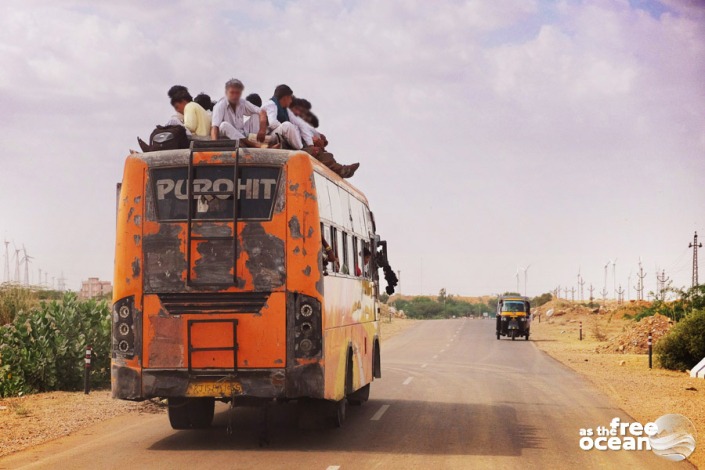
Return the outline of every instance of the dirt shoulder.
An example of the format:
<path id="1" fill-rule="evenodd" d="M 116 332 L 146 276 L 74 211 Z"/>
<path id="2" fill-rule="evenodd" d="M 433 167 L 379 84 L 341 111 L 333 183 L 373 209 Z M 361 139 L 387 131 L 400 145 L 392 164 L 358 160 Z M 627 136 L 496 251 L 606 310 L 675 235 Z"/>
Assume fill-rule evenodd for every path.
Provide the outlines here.
<path id="1" fill-rule="evenodd" d="M 697 430 L 699 444 L 689 460 L 699 468 L 705 468 L 705 380 L 690 378 L 688 374 L 660 369 L 654 355 L 654 369 L 648 369 L 648 355 L 644 354 L 614 352 L 618 348 L 610 347 L 623 338 L 633 338 L 632 331 L 638 331 L 633 320 L 621 318 L 616 310 L 593 313 L 586 309 L 573 309 L 556 307 L 553 312 L 563 312 L 560 316 L 546 317 L 547 308 L 541 309 L 542 314 L 541 323 L 536 320 L 532 323 L 532 338 L 536 346 L 564 364 L 585 376 L 637 421 L 644 423 L 669 413 L 679 413 L 691 419 Z M 581 320 L 583 325 L 583 341 L 578 340 Z"/>
<path id="2" fill-rule="evenodd" d="M 98 390 L 87 395 L 82 392 L 54 392 L 0 399 L 0 457 L 51 440 L 70 434 L 97 422 L 128 413 L 164 413 L 166 409 L 150 401 L 138 403 L 114 400 L 110 396 L 110 392 L 106 390 Z"/>

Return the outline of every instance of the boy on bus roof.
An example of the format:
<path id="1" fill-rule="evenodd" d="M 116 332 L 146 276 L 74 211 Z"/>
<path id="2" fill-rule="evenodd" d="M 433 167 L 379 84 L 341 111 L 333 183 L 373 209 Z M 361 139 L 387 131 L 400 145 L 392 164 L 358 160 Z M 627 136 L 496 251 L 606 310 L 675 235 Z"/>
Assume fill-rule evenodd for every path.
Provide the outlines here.
<path id="1" fill-rule="evenodd" d="M 334 172 L 344 178 L 351 178 L 359 166 L 359 162 L 352 165 L 342 165 L 337 162 L 331 153 L 324 150 L 327 145 L 327 139 L 310 124 L 300 117 L 296 112 L 303 112 L 310 108 L 310 102 L 302 99 L 296 100 L 290 87 L 286 85 L 280 85 L 275 88 L 274 96 L 262 106 L 260 113 L 259 131 L 257 135 L 257 140 L 262 143 L 267 133 L 276 135 L 290 146 L 297 150 L 303 150 L 309 153 Z M 297 106 L 292 109 L 293 103 Z"/>
<path id="2" fill-rule="evenodd" d="M 246 101 L 247 101 L 258 107 L 258 108 L 262 106 L 262 100 L 260 96 L 256 93 L 251 93 L 246 97 Z M 259 114 L 256 116 L 250 118 L 258 118 Z"/>
<path id="3" fill-rule="evenodd" d="M 194 137 L 204 139 L 208 138 L 209 132 L 211 125 L 211 117 L 202 106 L 195 102 L 187 90 L 179 90 L 171 99 L 171 103 L 175 110 L 184 116 L 184 126 Z"/>

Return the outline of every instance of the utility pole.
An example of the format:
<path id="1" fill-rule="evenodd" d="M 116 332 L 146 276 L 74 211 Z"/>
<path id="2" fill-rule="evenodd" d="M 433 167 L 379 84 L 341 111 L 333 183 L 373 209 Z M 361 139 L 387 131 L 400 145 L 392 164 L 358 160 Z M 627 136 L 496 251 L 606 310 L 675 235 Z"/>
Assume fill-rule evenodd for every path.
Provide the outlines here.
<path id="1" fill-rule="evenodd" d="M 516 277 L 516 293 L 519 294 L 520 294 L 520 279 L 519 272 L 520 268 L 517 266 L 515 277 Z"/>
<path id="2" fill-rule="evenodd" d="M 661 274 L 657 274 L 657 290 L 656 295 L 661 299 L 659 300 L 665 301 L 667 283 L 670 279 L 666 275 L 664 270 L 662 270 Z"/>
<path id="3" fill-rule="evenodd" d="M 579 282 L 580 288 L 579 286 L 580 292 L 580 301 L 583 302 L 584 300 L 584 286 L 586 282 L 585 281 L 581 276 Z"/>
<path id="4" fill-rule="evenodd" d="M 603 305 L 606 305 L 606 300 L 608 293 L 607 289 L 605 288 L 604 287 L 601 293 L 603 302 Z"/>
<path id="5" fill-rule="evenodd" d="M 647 275 L 648 274 L 644 273 L 642 264 L 640 259 L 639 264 L 639 272 L 637 275 L 638 279 L 638 283 L 636 288 L 637 292 L 637 300 L 640 301 L 644 300 L 643 292 L 644 290 L 644 279 Z"/>
<path id="6" fill-rule="evenodd" d="M 66 279 L 65 279 L 63 271 L 62 270 L 61 276 L 58 280 L 58 290 L 62 292 L 64 292 L 66 289 L 65 283 Z"/>
<path id="7" fill-rule="evenodd" d="M 563 289 L 564 293 L 564 297 L 567 301 L 568 296 L 567 298 L 568 291 L 569 291 L 567 287 L 566 287 Z"/>
<path id="8" fill-rule="evenodd" d="M 630 295 L 631 287 L 631 283 L 632 273 L 631 271 L 628 277 L 627 290 L 627 300 L 630 301 L 631 299 Z"/>
<path id="9" fill-rule="evenodd" d="M 698 236 L 696 231 L 694 237 L 694 241 L 689 244 L 689 248 L 693 248 L 693 257 L 692 280 L 692 287 L 699 285 L 698 280 L 698 248 L 702 248 L 702 243 L 698 243 Z"/>
<path id="10" fill-rule="evenodd" d="M 402 271 L 398 270 L 397 274 L 398 284 L 397 282 L 399 295 L 400 296 L 402 295 L 401 284 L 401 272 Z"/>
<path id="11" fill-rule="evenodd" d="M 618 298 L 618 303 L 621 304 L 623 303 L 624 298 L 623 296 L 625 291 L 622 288 L 621 283 L 617 292 Z"/>
<path id="12" fill-rule="evenodd" d="M 574 302 L 575 302 L 575 297 L 576 289 L 577 288 L 573 287 L 571 289 L 571 301 Z"/>

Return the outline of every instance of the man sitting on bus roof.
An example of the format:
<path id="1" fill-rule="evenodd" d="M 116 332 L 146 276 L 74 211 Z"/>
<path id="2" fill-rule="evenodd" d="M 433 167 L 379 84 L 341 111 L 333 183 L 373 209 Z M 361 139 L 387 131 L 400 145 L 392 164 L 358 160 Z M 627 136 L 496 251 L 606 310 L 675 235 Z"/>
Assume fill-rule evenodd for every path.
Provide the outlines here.
<path id="1" fill-rule="evenodd" d="M 251 142 L 247 141 L 247 135 L 256 133 L 259 128 L 259 117 L 260 108 L 249 101 L 242 98 L 242 93 L 244 89 L 244 85 L 239 79 L 231 79 L 226 82 L 225 87 L 225 96 L 218 101 L 214 106 L 212 116 L 211 138 L 215 140 L 222 135 L 231 140 L 240 140 L 243 145 L 259 147 L 261 145 L 256 142 Z M 250 119 L 245 122 L 244 117 L 250 115 Z"/>
<path id="2" fill-rule="evenodd" d="M 211 117 L 202 106 L 195 102 L 187 90 L 180 90 L 174 94 L 171 100 L 171 104 L 177 112 L 183 115 L 184 119 L 184 127 L 191 133 L 192 137 L 199 139 L 207 139 L 209 135 L 209 131 L 211 127 Z"/>
<path id="3" fill-rule="evenodd" d="M 258 142 L 263 142 L 267 133 L 276 135 L 290 147 L 296 150 L 305 150 L 341 177 L 346 178 L 352 177 L 359 166 L 359 162 L 352 165 L 342 165 L 337 162 L 331 153 L 324 150 L 327 145 L 327 139 L 312 126 L 295 113 L 302 112 L 310 107 L 310 102 L 300 99 L 296 102 L 291 88 L 286 85 L 280 85 L 275 88 L 274 96 L 262 106 L 260 113 L 260 128 L 257 137 Z M 296 104 L 296 112 L 291 108 L 292 104 Z"/>

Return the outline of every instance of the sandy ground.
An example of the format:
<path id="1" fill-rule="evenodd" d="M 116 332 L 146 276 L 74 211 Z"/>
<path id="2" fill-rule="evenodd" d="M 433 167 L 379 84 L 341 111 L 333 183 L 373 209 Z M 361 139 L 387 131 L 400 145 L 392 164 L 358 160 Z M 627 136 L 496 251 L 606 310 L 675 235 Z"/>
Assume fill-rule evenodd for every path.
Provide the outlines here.
<path id="1" fill-rule="evenodd" d="M 87 395 L 82 392 L 52 392 L 13 398 L 0 399 L 0 456 L 8 454 L 50 440 L 69 434 L 97 422 L 127 413 L 165 413 L 165 408 L 151 401 L 136 403 L 110 399 L 110 392 L 106 390 L 98 390 Z"/>
<path id="2" fill-rule="evenodd" d="M 634 322 L 606 314 L 590 314 L 569 312 L 562 316 L 548 320 L 543 316 L 541 322 L 533 321 L 532 326 L 532 339 L 538 347 L 559 361 L 587 377 L 604 392 L 614 398 L 625 411 L 637 421 L 645 423 L 668 413 L 679 413 L 691 419 L 697 429 L 699 445 L 689 460 L 699 468 L 705 468 L 705 380 L 690 378 L 688 374 L 660 369 L 654 355 L 654 369 L 648 369 L 648 356 L 644 354 L 628 354 L 597 352 L 600 346 L 629 328 Z M 583 341 L 579 340 L 579 321 L 583 322 Z M 596 337 L 605 338 L 600 342 Z"/>
<path id="3" fill-rule="evenodd" d="M 13 398 L 0 399 L 0 457 L 63 436 L 73 433 L 94 423 L 128 413 L 165 413 L 166 409 L 161 403 L 149 401 L 137 403 L 111 399 L 109 390 L 98 390 L 86 395 L 82 392 L 52 392 Z M 390 324 L 388 318 L 380 321 L 383 342 L 414 324 L 415 320 L 393 318 Z"/>

